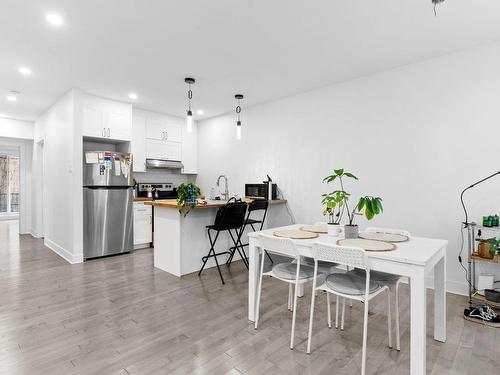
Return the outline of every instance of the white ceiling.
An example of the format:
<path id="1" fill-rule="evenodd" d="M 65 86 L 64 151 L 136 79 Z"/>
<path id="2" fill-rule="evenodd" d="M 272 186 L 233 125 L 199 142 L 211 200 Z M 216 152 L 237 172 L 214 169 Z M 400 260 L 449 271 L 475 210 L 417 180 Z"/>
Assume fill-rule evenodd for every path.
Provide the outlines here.
<path id="1" fill-rule="evenodd" d="M 0 0 L 0 113 L 17 118 L 34 119 L 71 87 L 118 100 L 127 101 L 129 92 L 134 91 L 140 96 L 136 103 L 140 107 L 182 116 L 185 110 L 186 94 L 185 76 L 193 76 L 197 81 L 194 90 L 194 109 L 203 108 L 207 118 L 234 109 L 234 93 L 245 94 L 244 106 L 260 103 L 337 82 L 482 44 L 494 42 L 500 39 L 500 0 L 448 0 L 437 6 L 438 16 L 434 17 L 431 0 L 313 0 L 211 0 Z M 58 30 L 48 26 L 44 14 L 51 11 L 62 13 L 66 24 Z M 10 103 L 4 99 L 9 89 L 22 92 L 17 103 Z M 21 65 L 29 66 L 34 73 L 28 78 L 21 76 L 16 69 Z"/>

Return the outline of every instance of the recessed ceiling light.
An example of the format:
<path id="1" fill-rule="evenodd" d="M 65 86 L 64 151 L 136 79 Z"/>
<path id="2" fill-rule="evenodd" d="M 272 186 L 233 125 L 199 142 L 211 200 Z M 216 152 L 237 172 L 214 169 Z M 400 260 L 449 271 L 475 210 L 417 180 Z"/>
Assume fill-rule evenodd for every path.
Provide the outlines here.
<path id="1" fill-rule="evenodd" d="M 29 68 L 25 66 L 21 66 L 20 68 L 19 66 L 18 72 L 23 75 L 26 76 L 30 76 L 32 73 L 31 69 L 29 69 Z"/>
<path id="2" fill-rule="evenodd" d="M 133 92 L 131 92 L 131 94 L 130 92 L 128 96 L 129 98 L 129 99 L 133 100 L 137 100 L 138 98 L 137 94 Z"/>
<path id="3" fill-rule="evenodd" d="M 46 20 L 49 24 L 53 26 L 58 27 L 62 26 L 64 22 L 63 18 L 58 14 L 56 13 L 49 13 L 47 14 L 46 15 Z"/>
<path id="4" fill-rule="evenodd" d="M 203 115 L 204 113 L 204 111 L 200 109 L 196 111 L 197 115 Z"/>
<path id="5" fill-rule="evenodd" d="M 13 93 L 11 93 L 6 96 L 6 97 L 8 101 L 12 102 L 16 102 L 17 100 L 17 95 Z"/>

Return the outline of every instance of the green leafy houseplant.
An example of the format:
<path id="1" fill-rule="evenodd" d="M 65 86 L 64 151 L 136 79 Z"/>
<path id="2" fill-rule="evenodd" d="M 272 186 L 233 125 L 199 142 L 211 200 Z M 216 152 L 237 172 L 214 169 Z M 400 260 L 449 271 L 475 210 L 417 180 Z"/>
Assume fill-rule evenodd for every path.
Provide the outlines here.
<path id="1" fill-rule="evenodd" d="M 495 257 L 495 255 L 500 254 L 500 238 L 498 238 L 494 237 L 487 240 L 487 241 L 490 245 L 489 252 L 491 256 L 491 257 Z"/>
<path id="2" fill-rule="evenodd" d="M 348 223 L 345 227 L 346 238 L 350 238 L 357 237 L 357 226 L 355 220 L 356 215 L 364 215 L 370 221 L 373 217 L 383 212 L 382 197 L 364 196 L 359 199 L 356 205 L 350 210 L 349 205 L 350 193 L 346 192 L 344 188 L 344 178 L 346 177 L 357 180 L 359 179 L 351 173 L 343 171 L 345 169 L 335 169 L 334 173 L 324 178 L 323 182 L 330 183 L 334 181 L 339 181 L 340 189 L 327 194 L 323 194 L 322 202 L 325 206 L 324 215 L 329 215 L 330 219 L 329 222 L 333 224 L 339 224 L 344 213 L 348 215 Z"/>
<path id="3" fill-rule="evenodd" d="M 363 215 L 362 211 L 364 208 L 364 214 L 367 220 L 372 220 L 374 216 L 383 212 L 382 199 L 379 197 L 366 196 L 359 199 L 358 203 L 350 213 L 348 212 L 349 221 L 349 225 L 355 225 L 354 222 L 355 215 Z"/>
<path id="4" fill-rule="evenodd" d="M 343 170 L 345 169 L 335 169 L 334 173 L 324 178 L 322 182 L 331 183 L 338 180 L 340 186 L 340 190 L 336 190 L 322 195 L 322 203 L 325 207 L 323 214 L 324 216 L 329 215 L 329 224 L 339 224 L 345 211 L 350 194 L 344 190 L 344 185 L 343 178 L 347 177 L 357 180 L 357 177 L 350 173 Z"/>
<path id="5" fill-rule="evenodd" d="M 181 214 L 184 210 L 184 217 L 189 213 L 190 209 L 196 206 L 196 199 L 199 194 L 200 196 L 200 188 L 196 184 L 192 183 L 182 183 L 177 189 L 177 204 L 179 207 L 179 211 Z"/>

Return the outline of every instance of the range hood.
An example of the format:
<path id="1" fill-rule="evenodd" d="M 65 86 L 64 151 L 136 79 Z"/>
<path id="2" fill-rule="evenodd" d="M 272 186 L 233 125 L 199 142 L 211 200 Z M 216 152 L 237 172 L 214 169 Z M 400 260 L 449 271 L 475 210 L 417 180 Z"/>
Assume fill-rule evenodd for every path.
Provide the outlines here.
<path id="1" fill-rule="evenodd" d="M 149 168 L 154 168 L 175 169 L 181 169 L 184 167 L 182 163 L 183 162 L 178 161 L 159 159 L 146 159 L 146 167 Z"/>

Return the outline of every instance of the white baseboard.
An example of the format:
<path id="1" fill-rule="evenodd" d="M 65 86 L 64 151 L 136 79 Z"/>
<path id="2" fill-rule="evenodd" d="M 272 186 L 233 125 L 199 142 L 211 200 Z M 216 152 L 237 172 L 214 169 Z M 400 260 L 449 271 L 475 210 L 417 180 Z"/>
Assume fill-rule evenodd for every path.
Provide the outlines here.
<path id="1" fill-rule="evenodd" d="M 30 234 L 32 237 L 37 238 L 43 238 L 43 234 L 39 233 L 35 231 L 31 230 L 28 234 Z"/>
<path id="2" fill-rule="evenodd" d="M 468 284 L 461 282 L 454 281 L 450 280 L 446 280 L 446 291 L 449 293 L 466 296 L 468 296 L 469 291 L 468 290 Z M 426 280 L 426 284 L 427 288 L 434 289 L 434 279 L 431 277 L 427 277 Z"/>
<path id="3" fill-rule="evenodd" d="M 44 245 L 71 264 L 82 263 L 83 261 L 83 256 L 81 255 L 74 255 L 70 252 L 49 239 L 45 237 L 44 241 Z"/>

